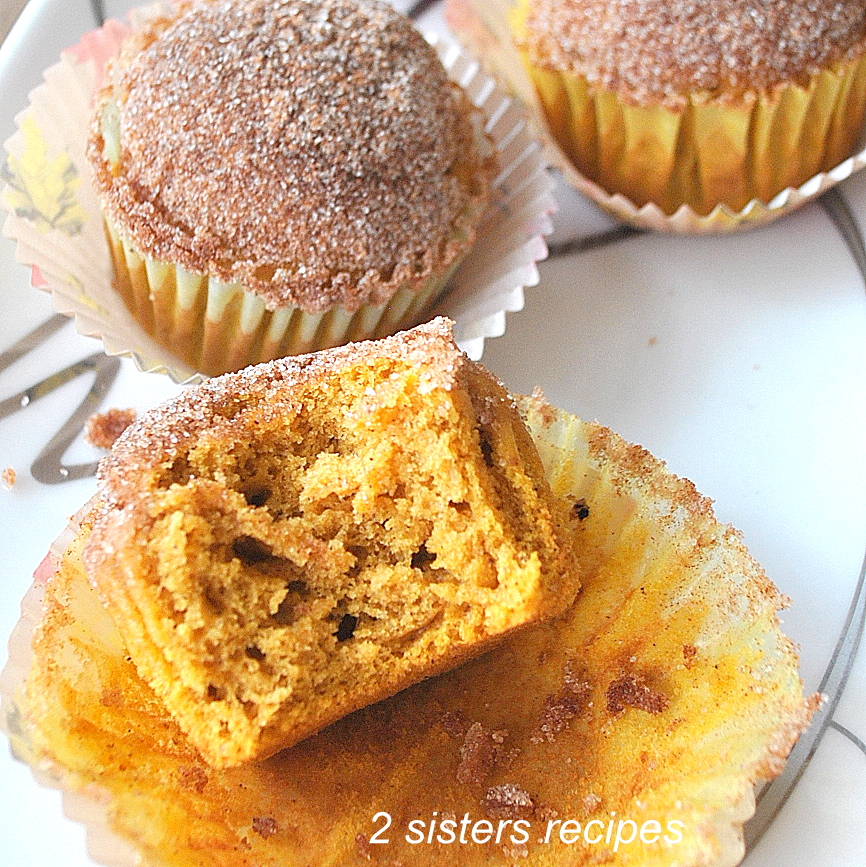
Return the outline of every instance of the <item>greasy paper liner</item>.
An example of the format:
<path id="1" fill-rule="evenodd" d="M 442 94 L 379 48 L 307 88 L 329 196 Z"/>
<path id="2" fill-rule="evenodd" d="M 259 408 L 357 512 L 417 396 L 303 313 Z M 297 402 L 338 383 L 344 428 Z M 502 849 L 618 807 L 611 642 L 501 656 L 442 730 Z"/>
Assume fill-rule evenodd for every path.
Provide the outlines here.
<path id="1" fill-rule="evenodd" d="M 737 211 L 721 203 L 703 216 L 685 204 L 670 215 L 652 200 L 641 206 L 622 193 L 612 194 L 597 182 L 581 172 L 560 144 L 513 38 L 513 15 L 522 0 L 447 0 L 446 15 L 449 25 L 462 42 L 508 82 L 518 101 L 527 106 L 539 135 L 546 141 L 548 158 L 569 184 L 621 220 L 643 229 L 685 234 L 721 233 L 750 228 L 770 222 L 810 201 L 866 166 L 866 127 L 858 135 L 853 154 L 829 170 L 818 172 L 798 186 L 788 186 L 766 202 L 754 197 Z M 794 122 L 798 111 L 789 109 L 797 99 L 809 99 L 807 91 L 791 87 L 785 100 L 771 105 L 769 109 L 779 115 L 768 124 L 772 128 L 787 111 L 786 121 Z M 769 171 L 791 175 L 795 168 L 790 164 L 796 160 L 793 146 L 786 155 L 767 150 Z M 849 79 L 858 78 L 858 85 L 851 89 L 851 104 L 862 104 L 865 58 L 849 71 Z M 633 122 L 640 126 L 646 123 L 648 115 L 638 110 L 621 111 L 619 101 L 611 95 L 608 103 L 616 105 L 620 123 Z M 810 138 L 822 115 L 821 100 L 811 99 L 810 120 L 799 125 L 806 139 Z M 559 91 L 561 98 L 569 87 L 562 82 L 570 77 L 540 71 L 550 92 Z M 839 77 L 829 71 L 815 80 L 815 87 L 839 88 Z M 710 173 L 705 180 L 710 185 L 731 183 L 725 178 L 713 178 Z M 728 110 L 727 122 L 731 122 L 740 113 Z M 742 131 L 731 133 L 733 141 Z M 712 113 L 710 106 L 699 110 Z M 665 154 L 663 144 L 658 153 Z M 578 79 L 569 79 L 569 86 Z M 637 154 L 640 160 L 647 154 Z"/>
<path id="2" fill-rule="evenodd" d="M 775 776 L 816 704 L 803 698 L 794 648 L 779 630 L 776 610 L 786 603 L 747 552 L 736 532 L 715 522 L 709 502 L 646 452 L 598 425 L 584 423 L 535 397 L 519 399 L 553 489 L 573 504 L 576 552 L 583 566 L 583 591 L 571 611 L 556 620 L 530 627 L 484 656 L 349 717 L 262 764 L 220 773 L 203 764 L 125 660 L 124 647 L 72 555 L 56 570 L 79 533 L 75 520 L 57 541 L 23 602 L 23 616 L 10 641 L 8 664 L 2 676 L 2 721 L 17 756 L 32 766 L 40 783 L 62 790 L 65 812 L 87 825 L 89 852 L 106 865 L 257 865 L 385 862 L 417 865 L 512 865 L 571 867 L 598 863 L 730 867 L 743 857 L 742 823 L 753 813 L 755 784 Z M 414 845 L 400 841 L 409 819 L 435 817 L 523 816 L 533 832 L 523 845 Z M 668 706 L 611 708 L 612 689 L 624 677 L 634 677 Z M 615 817 L 648 831 L 648 840 L 614 846 L 589 840 L 590 821 L 612 828 Z M 587 830 L 581 845 L 542 841 L 545 825 L 578 820 Z M 477 776 L 460 778 L 472 732 L 488 739 L 488 765 L 469 767 Z M 370 839 L 386 820 L 392 821 L 388 845 L 375 846 Z M 678 832 L 661 842 L 651 822 Z M 35 631 L 43 665 L 35 666 L 31 642 Z M 43 597 L 53 599 L 50 620 L 42 613 Z M 49 734 L 39 725 L 46 717 L 54 722 Z"/>
<path id="3" fill-rule="evenodd" d="M 205 376 L 166 351 L 139 326 L 114 287 L 111 259 L 98 201 L 92 188 L 85 148 L 93 95 L 99 86 L 104 62 L 115 53 L 128 29 L 121 23 L 110 21 L 63 54 L 59 63 L 46 70 L 44 83 L 30 94 L 29 106 L 15 119 L 19 130 L 5 143 L 8 154 L 3 202 L 9 212 L 3 233 L 17 242 L 17 260 L 33 267 L 33 284 L 50 292 L 55 309 L 74 318 L 81 334 L 100 337 L 108 354 L 131 356 L 140 370 L 165 373 L 176 382 L 198 382 Z M 552 231 L 551 216 L 556 207 L 542 146 L 530 131 L 525 112 L 478 63 L 456 46 L 429 36 L 451 78 L 458 82 L 486 119 L 485 130 L 493 142 L 498 163 L 490 201 L 477 228 L 475 244 L 455 272 L 448 287 L 428 315 L 448 314 L 455 322 L 455 339 L 471 358 L 481 358 L 485 339 L 504 334 L 506 314 L 524 308 L 524 289 L 538 284 L 537 263 L 548 255 L 544 237 Z"/>

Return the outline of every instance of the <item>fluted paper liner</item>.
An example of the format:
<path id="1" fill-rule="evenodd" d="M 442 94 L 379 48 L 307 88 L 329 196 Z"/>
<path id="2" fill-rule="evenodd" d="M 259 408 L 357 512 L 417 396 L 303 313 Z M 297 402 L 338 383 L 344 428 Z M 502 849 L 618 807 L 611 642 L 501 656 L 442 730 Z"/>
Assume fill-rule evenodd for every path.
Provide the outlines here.
<path id="1" fill-rule="evenodd" d="M 765 224 L 807 203 L 866 165 L 866 128 L 861 133 L 850 157 L 844 147 L 844 119 L 862 114 L 866 93 L 866 58 L 817 75 L 807 88 L 789 86 L 781 98 L 758 99 L 751 113 L 697 100 L 689 107 L 688 120 L 668 110 L 626 106 L 611 93 L 591 93 L 578 77 L 537 68 L 531 77 L 514 42 L 514 14 L 522 0 L 447 0 L 447 19 L 458 37 L 507 81 L 521 103 L 527 106 L 540 135 L 547 141 L 548 157 L 569 184 L 623 221 L 644 229 L 689 234 L 728 232 Z M 681 123 L 695 124 L 695 134 L 686 139 L 693 153 L 674 152 Z M 841 153 L 838 166 L 819 172 L 826 143 L 828 153 Z M 595 137 L 606 134 L 624 146 L 594 149 Z M 674 209 L 670 200 L 708 202 L 707 208 L 686 205 Z M 719 202 L 723 196 L 739 198 L 743 205 L 738 209 Z M 785 184 L 811 170 L 815 174 L 795 186 Z M 754 162 L 754 189 L 744 181 Z M 782 137 L 774 133 L 790 126 Z"/>
<path id="2" fill-rule="evenodd" d="M 777 774 L 816 702 L 803 698 L 794 649 L 778 628 L 777 609 L 785 602 L 746 550 L 737 532 L 715 521 L 709 502 L 643 450 L 596 424 L 585 424 L 535 398 L 519 400 L 553 488 L 572 505 L 575 552 L 583 567 L 583 591 L 570 611 L 556 620 L 529 627 L 481 658 L 344 719 L 298 745 L 260 764 L 219 772 L 205 765 L 128 662 L 120 638 L 82 572 L 79 556 L 83 535 L 75 524 L 61 537 L 27 598 L 2 682 L 3 720 L 17 754 L 33 766 L 41 782 L 58 787 L 86 824 L 93 856 L 108 865 L 250 865 L 400 863 L 404 867 L 526 864 L 565 867 L 602 863 L 648 867 L 737 864 L 743 853 L 742 824 L 754 809 L 753 787 Z M 427 835 L 432 821 L 464 821 L 468 830 L 450 843 Z M 502 835 L 497 843 L 480 824 L 475 840 L 468 829 L 486 821 Z"/>
<path id="3" fill-rule="evenodd" d="M 115 289 L 111 259 L 98 201 L 92 188 L 85 148 L 93 94 L 98 89 L 105 60 L 115 54 L 128 28 L 112 20 L 63 54 L 59 63 L 45 72 L 45 82 L 31 93 L 29 106 L 16 118 L 18 130 L 6 144 L 8 154 L 3 201 L 9 214 L 3 232 L 17 242 L 17 259 L 33 268 L 33 284 L 50 291 L 55 309 L 74 318 L 79 332 L 101 339 L 108 354 L 131 356 L 141 370 L 166 373 L 176 382 L 200 381 L 203 374 L 174 356 L 145 332 Z M 447 71 L 481 111 L 499 163 L 491 200 L 480 221 L 474 246 L 453 275 L 447 289 L 426 316 L 445 314 L 455 320 L 455 339 L 472 358 L 481 358 L 485 339 L 504 334 L 506 313 L 523 309 L 525 288 L 538 283 L 537 262 L 548 255 L 544 238 L 553 229 L 549 217 L 556 208 L 542 146 L 530 132 L 525 113 L 473 59 L 455 45 L 430 37 Z M 361 334 L 367 323 L 336 315 L 302 326 L 340 331 L 350 338 Z M 390 311 L 379 311 L 387 331 Z M 215 330 L 211 342 L 221 342 L 222 334 Z M 304 351 L 312 345 L 299 343 L 295 350 Z"/>

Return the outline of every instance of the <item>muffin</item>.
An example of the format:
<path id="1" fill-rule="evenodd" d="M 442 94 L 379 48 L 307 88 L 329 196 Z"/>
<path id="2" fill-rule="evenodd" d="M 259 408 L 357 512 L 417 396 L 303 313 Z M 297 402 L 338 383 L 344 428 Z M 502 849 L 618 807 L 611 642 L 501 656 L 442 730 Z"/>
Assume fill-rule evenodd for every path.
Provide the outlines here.
<path id="1" fill-rule="evenodd" d="M 275 361 L 214 379 L 144 416 L 124 433 L 100 467 L 100 509 L 82 556 L 88 573 L 114 619 L 138 671 L 211 766 L 226 767 L 262 758 L 303 738 L 336 719 L 480 652 L 514 628 L 561 613 L 572 601 L 580 584 L 570 546 L 567 509 L 549 490 L 535 447 L 510 397 L 492 375 L 457 349 L 447 320 L 439 319 L 413 330 L 312 355 Z"/>
<path id="2" fill-rule="evenodd" d="M 701 217 L 720 207 L 737 213 L 753 200 L 768 203 L 779 193 L 834 167 L 850 156 L 861 132 L 866 111 L 866 8 L 857 0 L 815 3 L 804 0 L 771 4 L 742 0 L 711 0 L 705 4 L 627 0 L 522 0 L 512 19 L 516 39 L 552 136 L 579 172 L 611 194 L 622 194 L 639 208 L 651 202 L 669 216 L 685 205 Z"/>
<path id="3" fill-rule="evenodd" d="M 16 752 L 65 793 L 66 809 L 87 817 L 90 845 L 101 861 L 164 867 L 275 867 L 288 864 L 399 864 L 409 867 L 526 865 L 530 867 L 733 865 L 743 856 L 742 823 L 753 812 L 753 786 L 776 775 L 816 704 L 803 696 L 794 647 L 781 633 L 776 612 L 785 602 L 749 554 L 737 532 L 716 522 L 710 503 L 653 457 L 597 424 L 586 424 L 536 398 L 517 400 L 555 496 L 570 505 L 572 541 L 583 568 L 581 593 L 562 615 L 517 631 L 481 657 L 348 716 L 268 760 L 221 771 L 207 765 L 131 662 L 119 631 L 87 580 L 80 553 L 90 534 L 90 517 L 81 516 L 58 543 L 26 602 L 10 657 L 21 674 L 5 694 L 4 717 Z"/>
<path id="4" fill-rule="evenodd" d="M 489 193 L 492 159 L 477 111 L 444 70 L 436 53 L 406 18 L 377 0 L 202 0 L 178 3 L 169 14 L 153 14 L 136 27 L 107 69 L 107 80 L 96 101 L 88 151 L 112 253 L 117 288 L 136 319 L 151 336 L 195 369 L 211 376 L 260 361 L 390 333 L 421 318 L 471 245 Z"/>

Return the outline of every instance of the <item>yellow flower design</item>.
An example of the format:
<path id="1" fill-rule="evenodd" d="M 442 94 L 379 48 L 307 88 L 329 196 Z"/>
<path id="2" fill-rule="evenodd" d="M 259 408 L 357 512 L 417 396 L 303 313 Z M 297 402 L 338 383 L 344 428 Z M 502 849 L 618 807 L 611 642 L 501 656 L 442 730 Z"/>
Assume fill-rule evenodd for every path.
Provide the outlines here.
<path id="1" fill-rule="evenodd" d="M 17 215 L 32 222 L 43 234 L 55 229 L 73 236 L 80 231 L 87 217 L 75 195 L 81 178 L 65 150 L 53 158 L 49 158 L 47 145 L 35 121 L 29 114 L 20 125 L 24 135 L 24 150 L 20 158 L 10 153 L 4 174 L 7 182 L 6 199 Z"/>

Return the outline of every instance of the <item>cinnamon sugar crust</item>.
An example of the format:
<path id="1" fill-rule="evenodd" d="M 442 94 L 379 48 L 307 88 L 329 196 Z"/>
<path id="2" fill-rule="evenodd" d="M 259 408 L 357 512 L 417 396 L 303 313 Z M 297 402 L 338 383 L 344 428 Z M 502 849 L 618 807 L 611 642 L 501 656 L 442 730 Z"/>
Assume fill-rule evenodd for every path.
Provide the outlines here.
<path id="1" fill-rule="evenodd" d="M 715 99 L 738 101 L 757 91 L 769 91 L 788 83 L 805 82 L 808 77 L 829 66 L 861 55 L 866 48 L 866 6 L 859 0 L 792 0 L 770 3 L 749 0 L 530 0 L 525 39 L 535 63 L 585 76 L 592 85 L 615 93 L 633 105 L 664 104 L 673 108 L 683 105 L 689 93 L 702 92 Z"/>
<path id="2" fill-rule="evenodd" d="M 537 807 L 530 794 L 514 783 L 505 783 L 496 786 L 490 787 L 486 793 L 481 805 L 486 815 L 500 819 L 527 819 L 533 816 Z"/>
<path id="3" fill-rule="evenodd" d="M 99 97 L 88 148 L 96 185 L 107 214 L 141 253 L 240 285 L 262 296 L 272 310 L 290 303 L 312 314 L 340 305 L 352 311 L 363 303 L 383 303 L 400 287 L 422 286 L 433 275 L 447 271 L 470 244 L 488 187 L 490 168 L 477 143 L 472 105 L 446 74 L 434 51 L 406 18 L 376 0 L 205 0 L 180 3 L 174 15 L 154 18 L 127 40 Z M 111 122 L 119 125 L 120 156 L 113 165 L 104 132 Z"/>
<path id="4" fill-rule="evenodd" d="M 669 703 L 667 696 L 651 687 L 641 675 L 628 672 L 619 676 L 610 683 L 605 694 L 607 709 L 613 714 L 620 714 L 628 707 L 655 714 L 663 712 L 667 707 Z"/>

